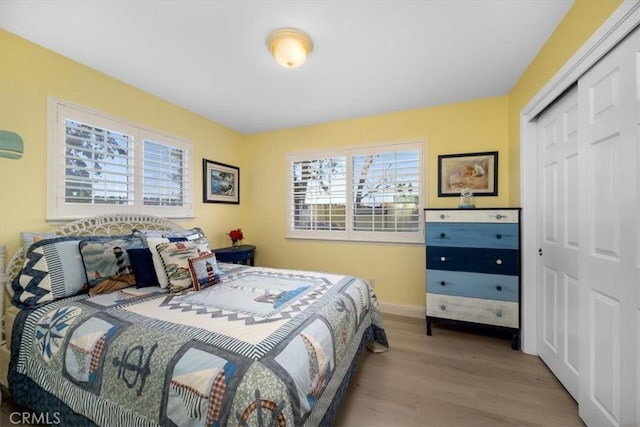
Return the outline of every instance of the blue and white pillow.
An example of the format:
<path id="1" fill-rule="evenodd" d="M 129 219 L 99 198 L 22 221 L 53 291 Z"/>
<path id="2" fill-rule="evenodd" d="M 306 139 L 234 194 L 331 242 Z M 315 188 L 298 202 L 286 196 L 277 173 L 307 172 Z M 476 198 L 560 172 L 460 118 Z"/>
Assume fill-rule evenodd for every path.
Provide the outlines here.
<path id="1" fill-rule="evenodd" d="M 21 273 L 12 281 L 12 287 L 14 291 L 13 304 L 21 308 L 27 308 L 79 293 L 85 285 L 86 277 L 82 260 L 79 249 L 79 242 L 83 237 L 58 237 L 35 242 L 29 247 Z"/>
<path id="2" fill-rule="evenodd" d="M 194 228 L 186 230 L 176 231 L 164 232 L 162 236 L 171 240 L 174 239 L 181 238 L 190 241 L 207 237 L 206 236 L 202 229 L 198 227 L 194 227 Z"/>
<path id="3" fill-rule="evenodd" d="M 37 232 L 23 231 L 19 233 L 23 249 L 25 255 L 27 255 L 29 249 L 33 243 L 46 239 L 54 238 L 59 237 L 52 233 L 46 232 Z"/>
<path id="4" fill-rule="evenodd" d="M 182 238 L 185 240 L 193 240 L 201 238 L 206 237 L 204 232 L 200 227 L 195 227 L 190 229 L 184 230 L 171 231 L 163 230 L 147 230 L 133 229 L 133 235 L 137 237 L 141 237 L 145 242 L 145 246 L 148 247 L 150 246 L 146 244 L 146 238 L 160 238 L 177 239 Z"/>

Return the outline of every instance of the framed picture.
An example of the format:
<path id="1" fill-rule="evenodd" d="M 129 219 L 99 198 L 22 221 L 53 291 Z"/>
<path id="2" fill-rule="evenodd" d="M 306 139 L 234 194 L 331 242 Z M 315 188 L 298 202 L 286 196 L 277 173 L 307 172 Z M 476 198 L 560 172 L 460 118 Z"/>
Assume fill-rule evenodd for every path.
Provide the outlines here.
<path id="1" fill-rule="evenodd" d="M 203 202 L 208 203 L 222 203 L 239 204 L 240 199 L 239 172 L 239 168 L 229 165 L 205 159 L 203 159 Z"/>
<path id="2" fill-rule="evenodd" d="M 458 197 L 463 189 L 467 188 L 471 190 L 474 196 L 498 196 L 498 151 L 490 152 L 473 153 L 442 155 L 438 156 L 438 197 Z"/>

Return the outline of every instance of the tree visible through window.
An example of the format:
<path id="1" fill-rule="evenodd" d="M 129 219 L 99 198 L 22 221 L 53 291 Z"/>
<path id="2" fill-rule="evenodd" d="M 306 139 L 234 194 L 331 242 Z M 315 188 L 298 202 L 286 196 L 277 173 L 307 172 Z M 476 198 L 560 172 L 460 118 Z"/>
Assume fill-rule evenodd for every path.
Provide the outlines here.
<path id="1" fill-rule="evenodd" d="M 129 197 L 133 168 L 130 156 L 131 145 L 133 138 L 125 134 L 99 128 L 66 118 L 65 123 L 66 142 L 65 167 L 65 203 L 114 204 L 130 204 L 134 201 Z"/>
<path id="2" fill-rule="evenodd" d="M 349 239 L 395 241 L 418 241 L 422 240 L 420 213 L 423 204 L 421 194 L 423 178 L 422 143 L 414 142 L 338 151 L 323 155 L 304 153 L 290 155 L 291 175 L 290 210 L 288 237 Z"/>
<path id="3" fill-rule="evenodd" d="M 48 215 L 50 219 L 71 218 L 109 213 L 146 213 L 170 217 L 188 217 L 192 215 L 191 186 L 191 144 L 149 129 L 51 98 L 49 106 L 49 118 L 53 131 L 49 136 L 49 185 Z"/>

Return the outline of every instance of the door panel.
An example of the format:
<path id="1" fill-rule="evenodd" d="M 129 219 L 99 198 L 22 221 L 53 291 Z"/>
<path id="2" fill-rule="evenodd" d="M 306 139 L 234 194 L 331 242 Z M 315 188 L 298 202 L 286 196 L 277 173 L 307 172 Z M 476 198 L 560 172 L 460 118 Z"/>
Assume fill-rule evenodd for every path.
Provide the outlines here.
<path id="1" fill-rule="evenodd" d="M 616 367 L 620 352 L 619 328 L 620 324 L 620 306 L 617 300 L 591 290 L 590 295 L 589 311 L 593 314 L 589 325 L 590 347 L 589 351 L 592 367 L 598 367 L 589 369 L 588 374 L 592 380 L 593 387 L 590 391 L 590 398 L 600 412 L 607 417 L 610 423 L 614 425 L 618 423 L 620 408 L 620 371 Z"/>
<path id="2" fill-rule="evenodd" d="M 574 325 L 579 325 L 579 301 L 580 291 L 578 279 L 565 273 L 564 282 L 564 286 L 566 306 L 564 324 L 574 326 L 570 328 L 566 328 L 565 341 L 564 345 L 566 350 L 565 359 L 565 366 L 572 371 L 574 376 L 578 378 L 579 366 L 579 329 Z"/>
<path id="3" fill-rule="evenodd" d="M 637 361 L 636 372 L 636 406 L 637 410 L 636 419 L 636 423 L 640 424 L 640 280 L 637 280 L 636 293 L 637 300 L 636 307 L 636 357 Z M 640 52 L 635 52 L 636 76 L 635 118 L 636 132 L 636 140 L 640 142 Z M 640 215 L 636 215 L 636 277 L 640 278 Z M 640 173 L 637 173 L 636 190 L 636 205 L 635 212 L 640 212 Z M 640 166 L 640 149 L 637 150 L 636 164 Z"/>
<path id="4" fill-rule="evenodd" d="M 579 407 L 580 415 L 587 425 L 601 426 L 638 425 L 638 364 L 637 359 L 638 331 L 635 327 L 637 314 L 638 270 L 637 264 L 638 240 L 632 231 L 638 228 L 638 120 L 638 78 L 637 59 L 640 48 L 640 31 L 636 30 L 582 77 L 578 84 L 580 138 L 579 143 L 580 160 L 579 167 L 579 232 L 583 243 L 580 247 L 580 313 L 580 325 L 587 325 L 580 333 L 580 362 Z"/>
<path id="5" fill-rule="evenodd" d="M 578 336 L 579 326 L 578 320 L 579 300 L 576 296 L 579 289 L 578 257 L 580 244 L 577 204 L 578 196 L 578 104 L 577 89 L 573 88 L 538 118 L 540 133 L 539 143 L 541 164 L 539 174 L 542 178 L 539 204 L 541 211 L 538 215 L 542 232 L 540 247 L 543 253 L 539 258 L 539 276 L 542 280 L 539 290 L 541 329 L 539 333 L 539 352 L 541 357 L 576 400 L 578 398 L 579 358 Z"/>

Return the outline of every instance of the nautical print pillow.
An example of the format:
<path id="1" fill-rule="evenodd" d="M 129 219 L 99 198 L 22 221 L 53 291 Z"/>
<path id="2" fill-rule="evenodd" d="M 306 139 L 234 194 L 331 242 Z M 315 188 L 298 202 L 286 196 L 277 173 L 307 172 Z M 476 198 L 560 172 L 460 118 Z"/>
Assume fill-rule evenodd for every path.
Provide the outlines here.
<path id="1" fill-rule="evenodd" d="M 161 243 L 155 246 L 163 262 L 168 281 L 168 285 L 170 293 L 176 293 L 186 289 L 193 285 L 189 268 L 189 258 L 195 258 L 210 252 L 207 238 L 201 238 L 195 240 L 180 242 Z"/>
<path id="2" fill-rule="evenodd" d="M 208 253 L 195 258 L 190 258 L 188 259 L 190 271 L 194 289 L 198 291 L 216 284 L 220 282 L 220 276 L 218 272 L 216 259 L 214 253 Z"/>
<path id="3" fill-rule="evenodd" d="M 141 238 L 129 237 L 121 237 L 117 238 L 113 238 L 82 240 L 79 245 L 87 280 L 89 287 L 94 287 L 99 285 L 103 282 L 115 280 L 135 284 L 135 280 L 127 250 L 137 248 L 143 248 L 143 244 Z"/>

